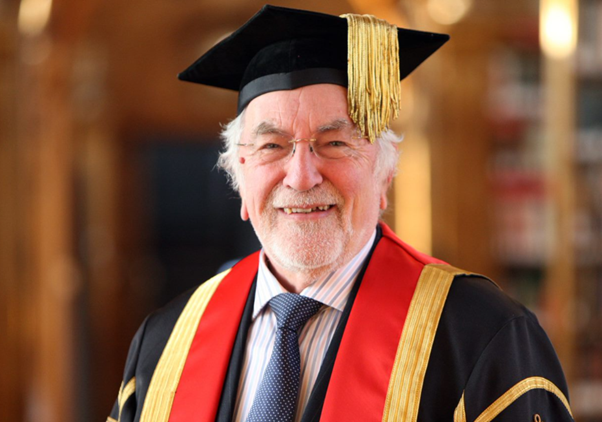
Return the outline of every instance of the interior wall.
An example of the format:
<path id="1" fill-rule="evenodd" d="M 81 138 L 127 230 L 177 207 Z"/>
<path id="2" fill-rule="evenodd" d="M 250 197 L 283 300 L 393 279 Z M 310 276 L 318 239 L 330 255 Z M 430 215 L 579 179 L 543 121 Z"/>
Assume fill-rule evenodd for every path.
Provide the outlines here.
<path id="1" fill-rule="evenodd" d="M 37 34 L 18 30 L 19 0 L 0 3 L 0 270 L 0 409 L 5 420 L 38 422 L 104 420 L 116 396 L 129 341 L 144 317 L 154 307 L 155 281 L 161 271 L 149 257 L 153 217 L 140 153 L 158 139 L 164 142 L 214 143 L 221 124 L 235 116 L 235 93 L 179 82 L 175 76 L 214 43 L 243 23 L 263 5 L 259 1 L 155 0 L 54 0 L 48 22 Z M 452 35 L 452 41 L 403 84 L 409 99 L 396 128 L 407 134 L 398 182 L 390 200 L 398 206 L 385 216 L 402 237 L 457 266 L 495 276 L 501 271 L 492 251 L 492 197 L 488 178 L 491 130 L 486 118 L 489 51 L 499 40 L 507 22 L 520 22 L 524 2 L 481 1 L 456 25 L 437 24 L 426 12 L 426 1 L 358 0 L 349 1 L 283 0 L 274 4 L 338 14 L 347 12 L 374 13 L 394 23 Z M 415 235 L 405 230 L 419 220 L 424 229 Z M 412 166 L 421 152 L 424 165 Z M 407 187 L 420 187 L 412 194 Z"/>

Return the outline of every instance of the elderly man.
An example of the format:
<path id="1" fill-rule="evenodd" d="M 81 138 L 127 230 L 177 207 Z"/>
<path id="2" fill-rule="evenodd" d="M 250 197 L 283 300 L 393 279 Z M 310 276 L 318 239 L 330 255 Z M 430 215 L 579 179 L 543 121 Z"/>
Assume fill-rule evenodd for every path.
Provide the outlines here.
<path id="1" fill-rule="evenodd" d="M 109 421 L 450 421 L 572 421 L 564 378 L 551 344 L 532 313 L 503 294 L 492 281 L 454 268 L 409 247 L 378 219 L 387 204 L 387 191 L 396 170 L 398 138 L 386 128 L 399 107 L 399 82 L 449 38 L 445 35 L 403 30 L 369 16 L 348 15 L 344 17 L 266 6 L 239 30 L 213 48 L 179 76 L 182 80 L 239 90 L 239 115 L 224 130 L 225 150 L 220 159 L 242 199 L 241 218 L 250 220 L 264 248 L 148 317 L 133 340 L 127 360 L 123 383 Z"/>

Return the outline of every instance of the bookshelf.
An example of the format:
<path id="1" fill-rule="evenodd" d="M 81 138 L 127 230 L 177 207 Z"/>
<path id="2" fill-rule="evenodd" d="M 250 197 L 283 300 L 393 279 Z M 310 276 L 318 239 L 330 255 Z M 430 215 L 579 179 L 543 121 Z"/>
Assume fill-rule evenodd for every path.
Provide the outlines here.
<path id="1" fill-rule="evenodd" d="M 573 409 L 578 420 L 586 422 L 602 422 L 602 259 L 602 0 L 557 1 L 541 0 L 539 15 L 524 18 L 527 25 L 511 26 L 501 32 L 499 41 L 491 53 L 486 115 L 490 130 L 492 149 L 489 165 L 489 176 L 493 201 L 493 254 L 498 265 L 498 278 L 505 290 L 535 311 L 553 341 L 563 363 L 571 388 Z M 573 18 L 579 30 L 574 53 L 559 57 L 547 51 L 535 35 L 546 24 L 544 15 L 549 3 L 566 7 L 567 19 Z"/>
<path id="2" fill-rule="evenodd" d="M 497 42 L 490 52 L 488 68 L 488 90 L 485 101 L 486 107 L 485 118 L 488 124 L 490 140 L 492 147 L 488 162 L 488 175 L 493 205 L 491 214 L 493 230 L 491 249 L 497 263 L 498 272 L 497 279 L 507 292 L 518 299 L 545 320 L 545 313 L 542 295 L 546 277 L 546 264 L 550 258 L 551 251 L 549 246 L 553 241 L 550 230 L 553 207 L 546 172 L 546 139 L 543 121 L 544 111 L 543 63 L 538 38 L 538 14 L 523 16 L 523 26 L 508 26 L 500 31 Z"/>
<path id="3" fill-rule="evenodd" d="M 575 338 L 576 363 L 574 370 L 574 404 L 583 422 L 602 421 L 602 404 L 599 399 L 602 395 L 602 0 L 580 0 L 578 17 L 579 25 L 579 34 L 574 66 L 576 108 L 574 162 L 575 182 L 575 236 L 574 240 L 576 265 Z"/>
<path id="4" fill-rule="evenodd" d="M 455 265 L 491 275 L 507 292 L 534 311 L 549 335 L 557 351 L 569 381 L 572 406 L 577 420 L 584 422 L 602 422 L 602 257 L 602 0 L 530 0 L 505 2 L 477 2 L 464 20 L 453 25 L 430 29 L 452 33 L 452 41 L 440 54 L 442 73 L 433 68 L 420 92 L 431 101 L 432 118 L 426 132 L 431 144 L 433 253 Z M 408 8 L 417 27 L 426 28 L 431 21 L 421 9 Z M 562 45 L 550 52 L 546 34 Z M 467 254 L 465 245 L 484 245 L 490 248 L 470 248 Z M 547 14 L 550 4 L 562 13 Z"/>

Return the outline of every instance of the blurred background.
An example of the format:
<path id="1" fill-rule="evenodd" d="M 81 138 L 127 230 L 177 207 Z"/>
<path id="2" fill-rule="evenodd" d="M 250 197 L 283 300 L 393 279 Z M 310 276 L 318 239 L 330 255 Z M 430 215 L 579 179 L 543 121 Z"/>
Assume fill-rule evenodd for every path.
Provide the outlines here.
<path id="1" fill-rule="evenodd" d="M 240 221 L 238 200 L 214 165 L 219 149 L 218 126 L 235 116 L 235 93 L 176 81 L 176 74 L 256 12 L 263 3 L 250 0 L 0 0 L 0 407 L 2 420 L 36 422 L 104 421 L 116 397 L 130 339 L 147 313 L 214 274 L 222 263 L 254 250 L 258 244 L 249 225 Z M 453 39 L 403 83 L 404 110 L 393 128 L 405 134 L 402 158 L 385 219 L 406 242 L 460 267 L 491 276 L 509 293 L 534 310 L 553 341 L 570 381 L 573 410 L 580 421 L 602 421 L 602 0 L 304 0 L 272 3 L 330 13 L 371 13 L 402 26 L 451 34 Z"/>

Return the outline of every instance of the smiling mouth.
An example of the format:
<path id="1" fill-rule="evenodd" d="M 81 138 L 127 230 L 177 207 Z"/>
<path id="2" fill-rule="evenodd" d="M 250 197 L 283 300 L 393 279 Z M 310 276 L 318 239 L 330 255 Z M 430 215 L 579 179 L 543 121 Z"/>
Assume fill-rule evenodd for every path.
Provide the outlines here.
<path id="1" fill-rule="evenodd" d="M 334 205 L 323 205 L 325 206 L 321 206 L 310 208 L 282 208 L 286 214 L 300 213 L 304 214 L 308 214 L 314 212 L 322 211 L 326 211 L 332 207 Z"/>

